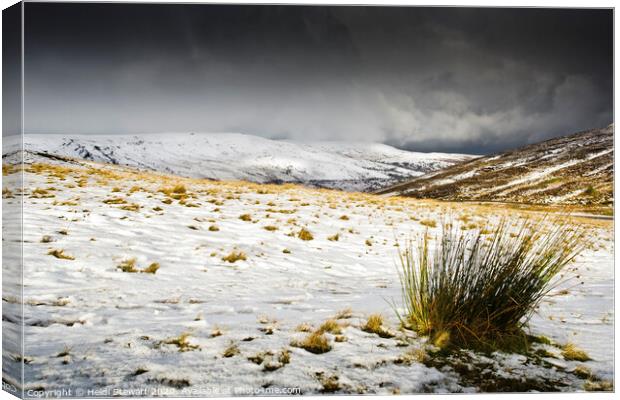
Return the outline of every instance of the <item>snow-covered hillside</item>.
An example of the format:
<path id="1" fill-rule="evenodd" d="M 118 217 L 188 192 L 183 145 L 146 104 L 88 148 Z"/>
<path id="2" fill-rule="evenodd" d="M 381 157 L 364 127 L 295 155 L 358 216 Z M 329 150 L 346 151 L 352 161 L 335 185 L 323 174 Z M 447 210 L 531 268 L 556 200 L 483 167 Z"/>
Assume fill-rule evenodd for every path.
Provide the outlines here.
<path id="1" fill-rule="evenodd" d="M 271 140 L 255 136 L 239 134 L 200 134 L 184 133 L 180 134 L 108 135 L 25 135 L 25 150 L 122 165 L 196 178 L 207 178 L 221 180 L 245 180 L 262 183 L 273 182 L 292 182 L 315 186 L 357 191 L 373 190 L 407 178 L 416 177 L 472 158 L 472 156 L 456 154 L 407 152 L 382 144 L 329 142 L 307 143 Z"/>
<path id="2" fill-rule="evenodd" d="M 378 193 L 447 200 L 475 200 L 515 202 L 545 204 L 596 205 L 610 207 L 613 203 L 613 187 L 614 155 L 613 140 L 614 128 L 613 124 L 601 129 L 594 129 L 529 145 L 521 148 L 499 154 L 486 156 L 460 164 L 380 190 Z"/>
<path id="3" fill-rule="evenodd" d="M 433 352 L 426 340 L 406 330 L 401 330 L 390 301 L 400 304 L 400 284 L 395 264 L 400 244 L 419 234 L 437 235 L 442 227 L 433 224 L 452 214 L 455 223 L 468 222 L 463 228 L 475 231 L 505 215 L 516 219 L 537 214 L 496 206 L 427 201 L 306 188 L 295 185 L 261 185 L 244 182 L 216 182 L 141 172 L 123 167 L 82 161 L 68 162 L 27 154 L 24 174 L 25 190 L 20 189 L 21 169 L 5 164 L 4 210 L 24 209 L 22 233 L 19 212 L 6 213 L 2 237 L 22 239 L 23 251 L 7 251 L 2 262 L 10 266 L 24 266 L 23 306 L 18 292 L 3 294 L 3 322 L 5 330 L 4 375 L 7 384 L 19 386 L 10 376 L 20 376 L 23 364 L 26 389 L 38 393 L 70 387 L 76 390 L 98 390 L 96 396 L 215 396 L 292 393 L 406 394 L 429 392 L 610 390 L 613 386 L 613 235 L 612 222 L 577 218 L 573 223 L 587 227 L 592 244 L 570 267 L 569 279 L 542 302 L 531 323 L 532 335 L 545 335 L 553 344 L 533 343 L 532 356 L 496 352 L 488 355 L 462 351 L 446 358 Z M 330 320 L 333 326 L 324 333 L 326 351 L 317 355 L 302 344 Z M 585 350 L 592 360 L 579 362 L 563 356 L 561 346 L 569 342 Z M 371 313 L 383 314 L 382 332 L 369 332 L 364 326 Z M 16 334 L 23 325 L 26 354 L 21 354 L 20 339 Z M 276 392 L 288 388 L 296 392 Z"/>

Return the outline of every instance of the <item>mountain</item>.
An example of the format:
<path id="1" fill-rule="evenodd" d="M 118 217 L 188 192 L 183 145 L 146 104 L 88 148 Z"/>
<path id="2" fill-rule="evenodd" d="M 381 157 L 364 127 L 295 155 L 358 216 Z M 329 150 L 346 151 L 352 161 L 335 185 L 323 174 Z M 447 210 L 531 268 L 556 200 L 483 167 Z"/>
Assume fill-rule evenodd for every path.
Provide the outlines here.
<path id="1" fill-rule="evenodd" d="M 376 192 L 380 194 L 397 195 L 448 200 L 469 200 L 515 202 L 538 204 L 560 204 L 609 205 L 613 203 L 613 140 L 614 128 L 613 124 L 601 129 L 594 129 L 526 146 L 515 150 L 471 160 Z"/>
<path id="2" fill-rule="evenodd" d="M 311 143 L 273 140 L 242 134 L 209 134 L 177 133 L 170 134 L 114 135 L 76 135 L 26 134 L 24 140 L 24 146 L 27 151 L 122 165 L 188 177 L 222 180 L 244 180 L 262 183 L 295 182 L 317 187 L 335 188 L 353 191 L 369 191 L 446 167 L 473 158 L 467 155 L 455 154 L 409 152 L 382 144 L 370 143 L 320 142 Z"/>

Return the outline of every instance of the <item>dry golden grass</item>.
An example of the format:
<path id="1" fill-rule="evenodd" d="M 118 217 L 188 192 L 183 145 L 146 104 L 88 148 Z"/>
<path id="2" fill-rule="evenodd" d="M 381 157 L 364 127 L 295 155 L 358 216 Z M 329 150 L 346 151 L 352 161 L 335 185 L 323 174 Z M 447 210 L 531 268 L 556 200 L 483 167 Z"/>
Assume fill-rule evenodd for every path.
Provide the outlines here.
<path id="1" fill-rule="evenodd" d="M 311 353 L 316 354 L 322 354 L 327 352 L 331 350 L 331 346 L 328 339 L 322 332 L 317 331 L 308 335 L 301 341 L 296 341 L 291 344 L 293 346 L 302 348 Z"/>
<path id="2" fill-rule="evenodd" d="M 366 332 L 376 334 L 384 338 L 390 338 L 395 336 L 389 332 L 383 325 L 384 321 L 382 315 L 378 314 L 371 314 L 368 318 L 365 324 L 361 329 Z"/>
<path id="3" fill-rule="evenodd" d="M 129 203 L 131 204 L 127 204 L 120 207 L 122 210 L 135 212 L 139 211 L 141 207 L 139 204 L 133 203 Z"/>
<path id="4" fill-rule="evenodd" d="M 305 228 L 303 228 L 298 232 L 297 237 L 300 239 L 305 241 L 309 241 L 314 239 L 314 237 L 310 231 Z"/>
<path id="5" fill-rule="evenodd" d="M 240 351 L 238 345 L 232 342 L 231 342 L 229 346 L 225 349 L 222 355 L 226 358 L 229 358 L 234 356 L 240 354 Z"/>
<path id="6" fill-rule="evenodd" d="M 274 231 L 278 230 L 278 227 L 271 225 L 267 225 L 269 226 L 265 226 L 262 228 L 268 231 Z"/>
<path id="7" fill-rule="evenodd" d="M 347 319 L 352 318 L 353 312 L 351 308 L 349 307 L 348 307 L 337 312 L 335 316 L 333 317 L 336 319 Z"/>
<path id="8" fill-rule="evenodd" d="M 5 176 L 13 174 L 19 172 L 21 169 L 17 166 L 11 164 L 5 163 L 4 162 L 2 166 L 2 170 L 3 176 Z"/>
<path id="9" fill-rule="evenodd" d="M 346 215 L 343 215 L 338 218 L 341 220 L 343 220 L 348 221 L 349 219 L 350 218 Z"/>
<path id="10" fill-rule="evenodd" d="M 126 259 L 121 262 L 117 267 L 118 270 L 119 268 L 122 272 L 131 273 L 135 273 L 139 272 L 137 268 L 136 267 L 136 258 L 129 258 L 131 259 Z"/>
<path id="11" fill-rule="evenodd" d="M 591 360 L 591 359 L 586 352 L 580 349 L 573 344 L 569 343 L 562 347 L 562 355 L 565 360 L 574 361 L 580 361 L 582 362 Z"/>
<path id="12" fill-rule="evenodd" d="M 252 221 L 252 218 L 250 214 L 243 214 L 239 216 L 239 219 L 243 221 L 250 222 Z"/>
<path id="13" fill-rule="evenodd" d="M 159 270 L 160 266 L 160 264 L 155 262 L 153 263 L 152 263 L 146 268 L 141 271 L 141 272 L 146 273 L 154 274 Z"/>
<path id="14" fill-rule="evenodd" d="M 64 253 L 64 249 L 51 249 L 53 250 L 49 250 L 47 254 L 55 257 L 59 259 L 71 260 L 75 260 L 75 257 L 71 255 Z"/>
<path id="15" fill-rule="evenodd" d="M 318 328 L 317 332 L 324 333 L 326 332 L 334 334 L 340 334 L 342 333 L 342 329 L 339 323 L 334 319 L 330 319 L 326 321 Z"/>
<path id="16" fill-rule="evenodd" d="M 431 228 L 435 228 L 437 225 L 436 221 L 428 219 L 424 219 L 426 220 L 421 220 L 420 223 L 422 225 Z"/>
<path id="17" fill-rule="evenodd" d="M 339 233 L 337 233 L 333 235 L 326 238 L 330 241 L 338 241 L 339 239 Z"/>
<path id="18" fill-rule="evenodd" d="M 116 198 L 112 198 L 103 200 L 103 203 L 108 204 L 126 204 L 126 200 L 120 197 L 114 197 Z"/>
<path id="19" fill-rule="evenodd" d="M 226 261 L 230 263 L 234 263 L 239 260 L 243 261 L 247 260 L 247 258 L 246 254 L 242 251 L 233 250 L 233 251 L 226 256 L 221 258 L 224 261 Z"/>
<path id="20" fill-rule="evenodd" d="M 218 226 L 214 225 L 210 225 L 208 229 L 208 230 L 212 232 L 216 232 L 220 230 Z"/>
<path id="21" fill-rule="evenodd" d="M 306 323 L 300 323 L 295 329 L 295 331 L 300 332 L 310 332 L 314 329 L 313 328 L 310 324 Z"/>
<path id="22" fill-rule="evenodd" d="M 199 349 L 200 346 L 189 343 L 188 338 L 190 337 L 190 333 L 183 333 L 177 337 L 164 340 L 159 344 L 165 344 L 172 345 L 176 346 L 179 350 L 179 352 L 185 352 L 194 350 Z"/>

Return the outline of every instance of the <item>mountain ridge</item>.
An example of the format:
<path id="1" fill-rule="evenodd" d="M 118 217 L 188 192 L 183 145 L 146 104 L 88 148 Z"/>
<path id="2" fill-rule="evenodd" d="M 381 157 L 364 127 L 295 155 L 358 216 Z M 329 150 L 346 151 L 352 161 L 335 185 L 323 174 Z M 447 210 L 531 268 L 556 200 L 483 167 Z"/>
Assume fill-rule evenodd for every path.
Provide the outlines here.
<path id="1" fill-rule="evenodd" d="M 313 142 L 301 142 L 272 140 L 256 136 L 234 133 L 187 133 L 183 134 L 95 135 L 25 134 L 24 147 L 27 151 L 108 163 L 196 178 L 224 180 L 244 180 L 261 183 L 299 183 L 311 186 L 356 191 L 370 191 L 409 178 L 422 175 L 470 159 L 475 156 L 459 154 L 410 152 L 379 143 Z"/>
<path id="2" fill-rule="evenodd" d="M 496 201 L 537 204 L 557 204 L 608 205 L 613 204 L 613 144 L 614 124 L 605 127 L 587 130 L 524 146 L 520 148 L 475 159 L 375 191 L 376 194 L 393 195 L 456 201 Z"/>

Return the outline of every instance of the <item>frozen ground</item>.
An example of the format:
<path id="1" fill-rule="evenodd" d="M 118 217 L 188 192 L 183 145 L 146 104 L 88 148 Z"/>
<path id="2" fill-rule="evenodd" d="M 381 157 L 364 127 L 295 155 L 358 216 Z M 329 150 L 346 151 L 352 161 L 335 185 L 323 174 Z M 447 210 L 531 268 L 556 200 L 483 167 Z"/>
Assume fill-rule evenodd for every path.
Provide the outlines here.
<path id="1" fill-rule="evenodd" d="M 279 389 L 292 388 L 306 394 L 324 392 L 371 393 L 464 392 L 491 390 L 579 390 L 613 378 L 613 247 L 611 222 L 580 219 L 574 223 L 588 224 L 594 243 L 571 267 L 577 278 L 543 303 L 532 323 L 533 333 L 547 336 L 559 345 L 570 342 L 585 350 L 593 360 L 584 363 L 564 360 L 558 346 L 544 345 L 549 357 L 532 358 L 498 353 L 489 357 L 465 352 L 449 362 L 421 362 L 413 356 L 425 341 L 399 329 L 388 301 L 399 299 L 395 244 L 426 230 L 423 220 L 441 221 L 442 216 L 467 214 L 478 227 L 506 212 L 517 217 L 516 210 L 308 189 L 290 185 L 278 186 L 231 182 L 211 182 L 133 172 L 129 169 L 86 162 L 71 164 L 37 159 L 48 164 L 29 166 L 25 174 L 24 223 L 26 390 L 72 389 L 76 395 L 178 395 L 277 394 Z M 309 334 L 297 330 L 303 322 L 315 328 L 347 308 L 341 317 L 342 334 L 327 334 L 332 350 L 317 355 L 292 345 Z M 370 313 L 381 313 L 394 338 L 383 338 L 360 329 Z M 18 299 L 4 296 L 4 319 L 7 326 L 20 321 Z M 117 266 L 134 257 L 139 271 L 156 262 L 161 266 L 155 274 L 122 272 Z M 3 354 L 5 377 L 16 371 L 18 354 Z M 236 250 L 245 253 L 246 259 L 231 263 L 221 259 Z M 583 363 L 597 378 L 579 377 L 573 370 Z M 5 208 L 18 199 L 19 193 L 2 193 Z M 301 240 L 297 235 L 303 227 L 312 233 L 313 240 Z M 169 192 L 177 183 L 186 186 L 186 194 Z M 74 259 L 61 259 L 47 253 L 55 249 Z M 3 237 L 15 227 L 5 222 Z M 280 355 L 289 351 L 290 362 L 281 361 Z M 171 343 L 185 333 L 186 341 Z M 337 233 L 339 240 L 327 240 Z"/>

